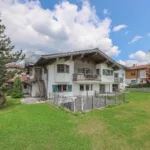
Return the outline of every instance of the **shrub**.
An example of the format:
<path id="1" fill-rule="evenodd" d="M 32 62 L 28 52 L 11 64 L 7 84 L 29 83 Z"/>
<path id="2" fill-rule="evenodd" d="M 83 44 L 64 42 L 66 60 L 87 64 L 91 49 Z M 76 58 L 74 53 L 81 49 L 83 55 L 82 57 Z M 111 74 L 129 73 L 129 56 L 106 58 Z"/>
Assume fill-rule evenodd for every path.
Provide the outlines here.
<path id="1" fill-rule="evenodd" d="M 118 104 L 110 104 L 105 107 L 107 108 L 111 108 L 115 107 L 119 105 L 121 105 L 121 103 L 116 103 Z"/>
<path id="2" fill-rule="evenodd" d="M 2 91 L 8 96 L 10 96 L 12 92 L 12 86 L 8 85 L 6 85 L 2 87 Z"/>
<path id="3" fill-rule="evenodd" d="M 79 112 L 73 112 L 72 114 L 75 116 L 80 116 L 82 114 Z"/>
<path id="4" fill-rule="evenodd" d="M 23 96 L 22 88 L 22 84 L 20 79 L 21 78 L 17 77 L 14 82 L 12 93 L 13 94 L 11 94 L 13 98 L 22 98 Z"/>
<path id="5" fill-rule="evenodd" d="M 130 85 L 126 88 L 150 88 L 150 84 L 136 84 L 134 85 Z"/>

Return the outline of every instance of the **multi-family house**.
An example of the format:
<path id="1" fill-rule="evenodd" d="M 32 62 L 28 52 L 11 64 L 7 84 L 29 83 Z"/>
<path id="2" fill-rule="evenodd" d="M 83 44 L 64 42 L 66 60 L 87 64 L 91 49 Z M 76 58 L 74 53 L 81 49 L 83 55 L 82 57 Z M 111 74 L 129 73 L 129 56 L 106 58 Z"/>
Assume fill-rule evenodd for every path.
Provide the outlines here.
<path id="1" fill-rule="evenodd" d="M 116 62 L 98 49 L 93 49 L 91 50 L 85 50 L 72 52 L 60 53 L 46 55 L 42 55 L 35 65 L 28 66 L 28 70 L 30 75 L 30 82 L 32 86 L 31 91 L 31 96 L 46 96 L 48 99 L 52 93 L 58 93 L 61 95 L 66 96 L 89 95 L 93 95 L 97 92 L 100 93 L 104 93 L 108 92 L 111 93 L 116 90 L 120 88 L 121 89 L 125 89 L 125 68 L 121 65 Z"/>
<path id="2" fill-rule="evenodd" d="M 127 69 L 126 72 L 126 84 L 135 84 L 146 83 L 150 83 L 150 65 L 138 65 L 140 66 L 133 65 L 133 66 Z"/>

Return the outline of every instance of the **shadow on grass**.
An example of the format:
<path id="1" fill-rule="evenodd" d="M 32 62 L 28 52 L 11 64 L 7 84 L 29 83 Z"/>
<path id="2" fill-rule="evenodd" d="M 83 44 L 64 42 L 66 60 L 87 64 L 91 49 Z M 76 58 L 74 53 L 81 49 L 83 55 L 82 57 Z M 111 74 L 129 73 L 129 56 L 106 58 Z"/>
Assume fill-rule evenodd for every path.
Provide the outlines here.
<path id="1" fill-rule="evenodd" d="M 14 108 L 20 105 L 21 105 L 20 98 L 16 98 L 16 99 L 9 96 L 6 97 L 6 101 L 5 105 L 1 106 L 0 107 L 0 111 L 3 110 L 13 109 Z"/>

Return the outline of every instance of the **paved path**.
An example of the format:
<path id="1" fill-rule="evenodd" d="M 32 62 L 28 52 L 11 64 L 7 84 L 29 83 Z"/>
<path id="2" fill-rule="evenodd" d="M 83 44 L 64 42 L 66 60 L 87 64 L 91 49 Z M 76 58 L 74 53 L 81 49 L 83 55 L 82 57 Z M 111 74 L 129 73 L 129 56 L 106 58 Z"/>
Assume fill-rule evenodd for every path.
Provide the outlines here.
<path id="1" fill-rule="evenodd" d="M 45 103 L 45 101 L 44 101 L 40 98 L 32 98 L 34 97 L 25 96 L 21 101 L 22 104 L 34 104 L 41 103 Z"/>

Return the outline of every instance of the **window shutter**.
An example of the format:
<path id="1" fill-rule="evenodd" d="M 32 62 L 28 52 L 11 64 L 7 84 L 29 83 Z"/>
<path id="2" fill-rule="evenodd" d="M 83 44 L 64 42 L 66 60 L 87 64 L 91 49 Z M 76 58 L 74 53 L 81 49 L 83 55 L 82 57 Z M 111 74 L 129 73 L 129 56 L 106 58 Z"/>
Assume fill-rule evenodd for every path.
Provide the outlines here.
<path id="1" fill-rule="evenodd" d="M 71 92 L 72 90 L 72 85 L 68 85 L 68 91 Z"/>
<path id="2" fill-rule="evenodd" d="M 58 92 L 58 85 L 52 85 L 53 91 L 54 92 Z"/>

